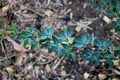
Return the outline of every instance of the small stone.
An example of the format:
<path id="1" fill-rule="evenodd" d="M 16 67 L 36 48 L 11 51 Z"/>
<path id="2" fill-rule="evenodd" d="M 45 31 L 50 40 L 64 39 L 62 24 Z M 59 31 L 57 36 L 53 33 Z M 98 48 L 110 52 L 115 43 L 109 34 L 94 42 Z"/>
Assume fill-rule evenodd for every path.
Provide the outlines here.
<path id="1" fill-rule="evenodd" d="M 45 13 L 48 17 L 52 16 L 53 14 L 54 13 L 50 10 L 46 10 Z"/>
<path id="2" fill-rule="evenodd" d="M 87 78 L 91 75 L 89 73 L 85 72 L 84 74 L 84 78 L 87 79 L 89 79 Z"/>
<path id="3" fill-rule="evenodd" d="M 39 14 L 36 18 L 37 21 L 41 21 L 42 20 L 42 16 L 40 15 Z"/>
<path id="4" fill-rule="evenodd" d="M 67 71 L 63 70 L 62 69 L 61 74 L 64 78 L 66 76 L 66 72 Z"/>
<path id="5" fill-rule="evenodd" d="M 7 15 L 8 19 L 13 19 L 14 15 L 14 13 L 10 12 L 12 13 L 8 13 Z"/>
<path id="6" fill-rule="evenodd" d="M 65 20 L 66 22 L 70 21 L 70 17 L 68 16 L 66 16 L 62 19 Z"/>
<path id="7" fill-rule="evenodd" d="M 77 28 L 76 26 L 75 31 L 80 32 L 82 28 L 82 26 L 81 25 L 77 25 Z"/>
<path id="8" fill-rule="evenodd" d="M 36 29 L 40 30 L 41 26 L 43 25 L 39 24 L 36 24 Z"/>
<path id="9" fill-rule="evenodd" d="M 106 16 L 105 17 L 104 15 L 103 20 L 108 24 L 112 23 L 112 20 Z"/>
<path id="10" fill-rule="evenodd" d="M 98 78 L 101 80 L 103 80 L 108 77 L 104 74 L 98 74 Z"/>

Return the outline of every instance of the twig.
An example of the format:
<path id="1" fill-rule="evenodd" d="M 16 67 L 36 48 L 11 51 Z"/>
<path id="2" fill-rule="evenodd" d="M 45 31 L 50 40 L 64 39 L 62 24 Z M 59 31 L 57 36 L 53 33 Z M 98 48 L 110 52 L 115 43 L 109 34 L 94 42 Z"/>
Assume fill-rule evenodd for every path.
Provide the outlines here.
<path id="1" fill-rule="evenodd" d="M 44 65 L 49 63 L 56 59 L 58 57 L 54 57 L 54 58 L 46 62 L 44 62 L 36 63 L 39 65 Z"/>
<path id="2" fill-rule="evenodd" d="M 3 44 L 3 40 L 1 40 L 2 51 L 3 51 L 7 59 L 9 58 L 6 50 L 5 49 L 5 45 Z"/>
<path id="3" fill-rule="evenodd" d="M 21 22 L 28 22 L 35 21 L 35 19 L 28 19 L 26 20 L 20 19 Z"/>
<path id="4" fill-rule="evenodd" d="M 1 62 L 8 59 L 9 57 L 9 59 L 16 56 L 19 56 L 21 54 L 15 54 L 17 55 L 13 55 L 9 56 L 9 55 L 5 57 L 2 59 L 0 59 L 0 63 Z"/>
<path id="5" fill-rule="evenodd" d="M 61 62 L 63 60 L 64 56 L 62 56 L 56 64 L 52 69 L 54 71 L 58 66 Z"/>
<path id="6" fill-rule="evenodd" d="M 38 15 L 40 15 L 44 17 L 46 16 L 32 9 L 22 5 L 24 7 L 26 7 L 24 8 L 35 13 Z"/>

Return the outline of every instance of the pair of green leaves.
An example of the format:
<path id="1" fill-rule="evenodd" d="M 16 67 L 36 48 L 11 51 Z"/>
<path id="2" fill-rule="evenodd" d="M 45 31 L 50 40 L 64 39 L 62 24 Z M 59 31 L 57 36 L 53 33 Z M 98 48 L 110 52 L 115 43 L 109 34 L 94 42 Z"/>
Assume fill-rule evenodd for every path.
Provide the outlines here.
<path id="1" fill-rule="evenodd" d="M 103 54 L 103 58 L 107 60 L 105 61 L 108 65 L 109 68 L 112 68 L 113 66 L 113 61 L 111 60 L 115 60 L 115 57 L 110 53 L 112 52 L 108 51 Z"/>
<path id="2" fill-rule="evenodd" d="M 110 46 L 111 46 L 112 42 L 107 39 L 101 40 L 97 38 L 97 39 L 94 40 L 94 45 L 97 50 L 104 50 Z"/>
<path id="3" fill-rule="evenodd" d="M 18 36 L 19 30 L 18 32 L 17 25 L 16 23 L 12 23 L 11 26 L 6 28 L 5 31 L 8 33 L 10 33 L 9 36 L 16 39 Z"/>
<path id="4" fill-rule="evenodd" d="M 40 39 L 43 40 L 50 38 L 52 38 L 53 32 L 53 31 L 52 27 L 49 28 L 45 27 L 43 31 L 38 33 L 38 36 L 40 36 Z"/>
<path id="5" fill-rule="evenodd" d="M 89 50 L 84 50 L 83 53 L 84 54 L 86 55 L 83 57 L 83 60 L 88 60 L 90 65 L 92 65 L 96 63 L 98 65 L 100 65 L 100 59 L 106 59 L 106 61 L 105 61 L 109 66 L 110 67 L 114 66 L 113 65 L 113 64 L 112 60 L 115 59 L 113 55 L 110 53 L 109 49 L 112 43 L 112 42 L 107 39 L 102 40 L 97 38 L 98 39 L 95 39 L 93 43 L 94 44 L 93 48 L 94 46 L 94 50 L 91 50 L 87 49 Z M 107 51 L 104 51 L 105 50 Z"/>
<path id="6" fill-rule="evenodd" d="M 77 38 L 73 41 L 75 42 L 74 47 L 78 48 L 82 48 L 84 45 L 88 45 L 91 44 L 93 38 L 92 35 L 86 36 L 88 35 L 84 35 L 80 38 Z"/>
<path id="7" fill-rule="evenodd" d="M 35 51 L 34 50 L 37 46 L 38 52 L 40 52 L 41 46 L 39 43 L 39 41 L 38 43 L 34 35 L 35 29 L 33 28 L 29 29 L 31 28 L 26 28 L 26 31 L 23 32 L 19 34 L 19 36 L 21 40 L 21 42 L 24 42 L 24 47 L 26 47 L 28 45 L 32 46 L 30 48 L 31 51 Z"/>
<path id="8" fill-rule="evenodd" d="M 52 38 L 53 42 L 48 45 L 50 46 L 49 53 L 50 53 L 54 51 L 56 52 L 57 57 L 60 57 L 63 53 L 67 59 L 70 55 L 75 63 L 77 59 L 75 52 L 74 54 L 72 51 L 72 46 L 68 44 L 63 44 L 61 40 L 61 38 L 58 38 L 54 36 L 52 36 Z"/>
<path id="9" fill-rule="evenodd" d="M 91 66 L 95 63 L 98 65 L 100 65 L 100 52 L 99 51 L 95 51 L 85 50 L 82 52 L 86 55 L 83 57 L 83 60 L 89 60 L 89 65 L 91 65 Z"/>
<path id="10" fill-rule="evenodd" d="M 53 36 L 52 37 L 53 43 L 49 43 L 48 45 L 50 46 L 49 53 L 54 52 L 52 51 L 56 51 L 57 56 L 60 57 L 62 53 L 62 49 L 60 45 L 59 46 L 60 42 L 60 41 L 57 37 Z"/>
<path id="11" fill-rule="evenodd" d="M 19 34 L 19 37 L 23 39 L 29 38 L 34 36 L 33 35 L 33 34 L 35 30 L 34 29 L 34 28 L 29 29 L 31 28 L 26 28 L 26 31 L 23 32 Z"/>

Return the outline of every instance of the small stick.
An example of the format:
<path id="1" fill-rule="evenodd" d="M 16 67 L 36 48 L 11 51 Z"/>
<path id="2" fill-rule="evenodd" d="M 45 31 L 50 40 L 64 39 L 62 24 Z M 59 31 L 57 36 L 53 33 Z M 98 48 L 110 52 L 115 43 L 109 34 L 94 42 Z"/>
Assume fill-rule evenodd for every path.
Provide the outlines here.
<path id="1" fill-rule="evenodd" d="M 64 56 L 62 56 L 53 68 L 52 70 L 54 71 L 58 66 L 61 62 L 63 60 Z"/>

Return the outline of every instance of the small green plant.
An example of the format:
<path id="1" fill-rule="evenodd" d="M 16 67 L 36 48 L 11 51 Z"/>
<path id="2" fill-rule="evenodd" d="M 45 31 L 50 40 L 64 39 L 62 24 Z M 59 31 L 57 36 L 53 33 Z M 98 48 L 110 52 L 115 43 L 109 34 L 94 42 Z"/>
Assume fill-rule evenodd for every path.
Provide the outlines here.
<path id="1" fill-rule="evenodd" d="M 9 36 L 13 38 L 17 38 L 18 37 L 18 33 L 19 33 L 17 28 L 17 24 L 16 23 L 12 23 L 11 26 L 7 27 L 8 28 L 2 29 L 0 31 L 0 39 L 3 39 L 7 36 Z"/>
<path id="2" fill-rule="evenodd" d="M 119 47 L 115 47 L 109 39 L 101 39 L 97 38 L 92 35 L 88 35 L 84 34 L 84 35 L 78 38 L 73 37 L 74 31 L 72 30 L 66 30 L 66 29 L 56 35 L 55 35 L 53 30 L 52 27 L 48 28 L 46 27 L 42 30 L 44 31 L 36 32 L 34 28 L 26 28 L 26 30 L 22 32 L 19 32 L 15 27 L 13 31 L 13 29 L 9 27 L 9 28 L 5 29 L 10 31 L 17 32 L 17 35 L 15 36 L 10 36 L 13 38 L 19 38 L 20 42 L 24 42 L 24 47 L 27 47 L 27 45 L 30 45 L 30 50 L 33 51 L 34 51 L 36 47 L 39 53 L 42 47 L 47 48 L 48 48 L 49 52 L 50 53 L 55 52 L 58 58 L 59 57 L 62 55 L 64 55 L 66 59 L 70 57 L 72 58 L 75 63 L 77 60 L 77 54 L 83 55 L 82 60 L 87 60 L 89 61 L 89 65 L 91 65 L 91 66 L 95 64 L 96 65 L 100 65 L 102 63 L 101 60 L 105 60 L 105 63 L 108 64 L 109 68 L 112 68 L 113 66 L 113 60 L 115 60 L 114 54 L 115 50 L 119 55 L 120 49 Z M 80 53 L 76 53 L 76 50 L 79 50 Z M 8 35 L 13 35 L 13 33 L 12 33 Z M 12 25 L 11 27 L 13 27 Z"/>

